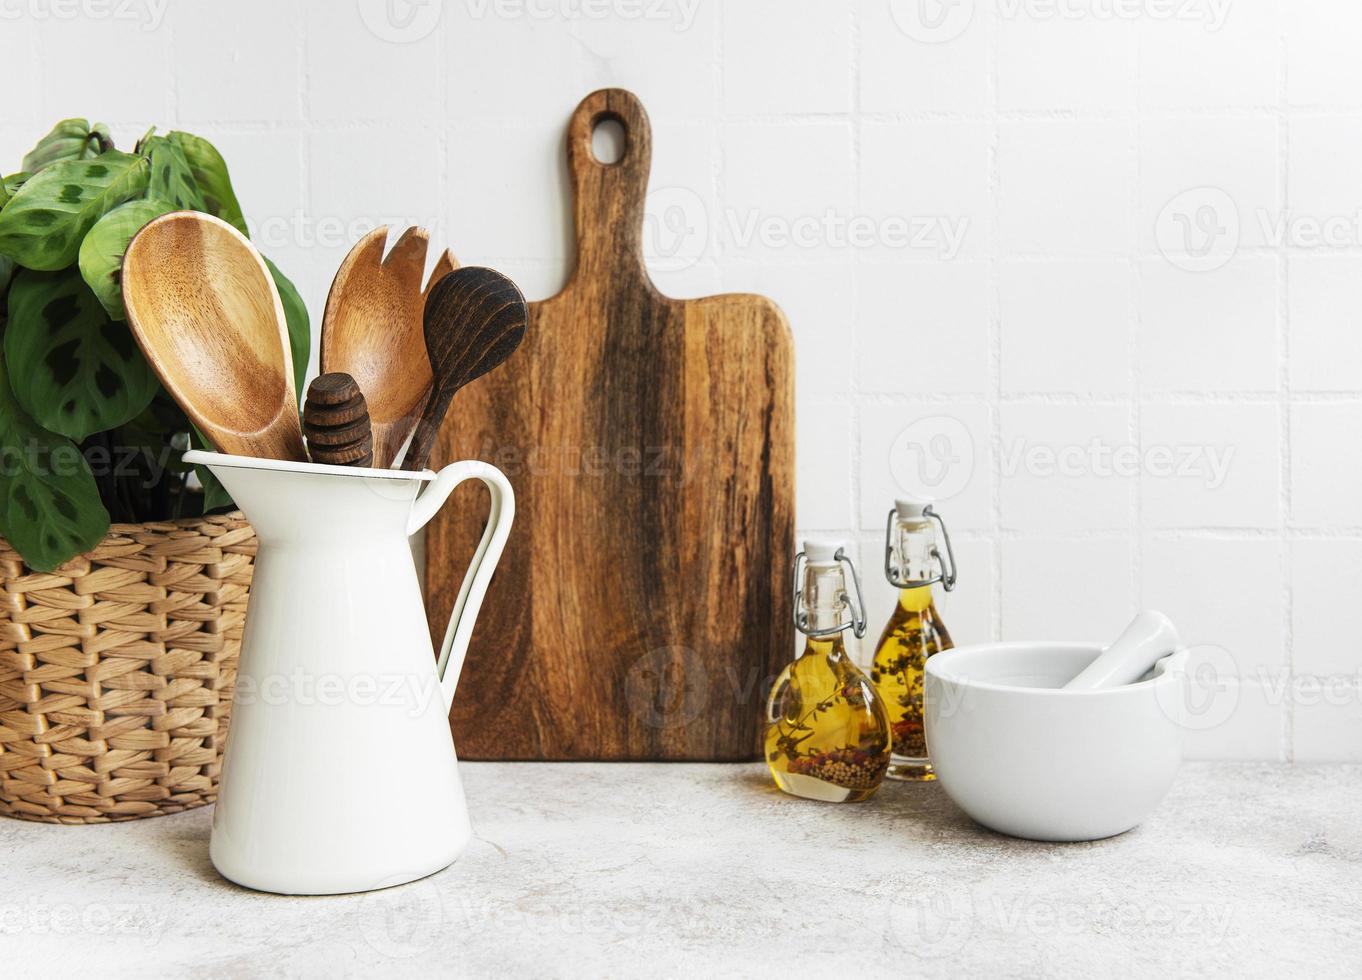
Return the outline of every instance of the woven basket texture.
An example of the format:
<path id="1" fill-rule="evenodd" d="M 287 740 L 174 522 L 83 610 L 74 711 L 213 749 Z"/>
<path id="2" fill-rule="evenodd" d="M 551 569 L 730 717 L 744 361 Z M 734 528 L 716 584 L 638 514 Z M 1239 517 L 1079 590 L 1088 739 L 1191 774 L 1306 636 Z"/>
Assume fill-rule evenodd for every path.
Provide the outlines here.
<path id="1" fill-rule="evenodd" d="M 138 525 L 114 525 L 98 547 L 48 573 L 33 572 L 3 538 L 0 544 L 0 813 L 25 819 L 74 824 L 120 821 L 171 813 L 212 802 L 216 795 L 256 546 L 254 530 L 238 513 Z"/>

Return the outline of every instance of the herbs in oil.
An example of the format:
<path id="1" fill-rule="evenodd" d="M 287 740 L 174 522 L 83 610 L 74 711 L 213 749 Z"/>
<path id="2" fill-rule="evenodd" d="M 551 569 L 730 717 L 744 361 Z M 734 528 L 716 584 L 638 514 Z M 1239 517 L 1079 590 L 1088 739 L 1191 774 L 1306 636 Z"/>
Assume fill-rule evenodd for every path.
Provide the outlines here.
<path id="1" fill-rule="evenodd" d="M 796 621 L 799 629 L 807 635 L 803 653 L 779 674 L 767 704 L 765 755 L 776 786 L 791 795 L 831 802 L 857 802 L 871 797 L 881 783 L 890 762 L 889 716 L 876 688 L 848 655 L 842 634 L 849 627 L 862 636 L 865 624 L 858 594 L 854 603 L 848 595 L 843 564 L 854 573 L 841 545 L 809 542 L 795 564 Z"/>

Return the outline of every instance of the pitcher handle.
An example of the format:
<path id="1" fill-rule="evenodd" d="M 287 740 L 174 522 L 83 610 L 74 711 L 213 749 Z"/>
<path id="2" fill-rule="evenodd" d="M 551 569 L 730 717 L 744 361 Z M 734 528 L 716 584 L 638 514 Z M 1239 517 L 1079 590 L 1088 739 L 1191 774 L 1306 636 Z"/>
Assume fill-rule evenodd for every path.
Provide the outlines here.
<path id="1" fill-rule="evenodd" d="M 451 613 L 437 661 L 437 672 L 446 709 L 451 707 L 458 679 L 481 604 L 506 542 L 514 519 L 515 505 L 514 492 L 507 478 L 495 467 L 480 461 L 472 460 L 453 463 L 443 467 L 427 488 L 414 502 L 408 527 L 409 536 L 421 529 L 437 512 L 458 485 L 471 478 L 480 479 L 489 490 L 491 501 L 489 519 L 462 583 Z"/>

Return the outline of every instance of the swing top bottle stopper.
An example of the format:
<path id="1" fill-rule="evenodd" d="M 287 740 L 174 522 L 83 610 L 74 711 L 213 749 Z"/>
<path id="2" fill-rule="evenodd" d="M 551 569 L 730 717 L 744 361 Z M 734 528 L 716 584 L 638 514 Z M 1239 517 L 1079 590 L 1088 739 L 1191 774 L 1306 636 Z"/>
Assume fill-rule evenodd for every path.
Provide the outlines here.
<path id="1" fill-rule="evenodd" d="M 909 589 L 941 583 L 946 592 L 953 591 L 957 580 L 957 569 L 948 531 L 944 522 L 931 499 L 909 495 L 898 498 L 887 516 L 886 532 L 885 574 L 889 583 L 901 589 Z M 938 528 L 945 553 L 938 549 L 936 532 Z"/>

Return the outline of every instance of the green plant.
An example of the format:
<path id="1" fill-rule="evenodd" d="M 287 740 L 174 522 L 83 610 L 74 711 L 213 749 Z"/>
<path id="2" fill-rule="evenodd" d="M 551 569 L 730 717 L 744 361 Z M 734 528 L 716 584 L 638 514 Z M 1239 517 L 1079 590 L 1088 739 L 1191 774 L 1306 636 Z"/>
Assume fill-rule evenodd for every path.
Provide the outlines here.
<path id="1" fill-rule="evenodd" d="M 20 172 L 0 179 L 0 448 L 0 532 L 35 569 L 48 570 L 97 544 L 113 521 L 140 522 L 229 507 L 232 501 L 207 471 L 199 470 L 196 489 L 179 451 L 203 440 L 159 383 L 128 329 L 120 291 L 121 260 L 132 236 L 151 219 L 170 211 L 190 209 L 215 215 L 248 233 L 221 154 L 206 140 L 187 133 L 145 134 L 129 154 L 116 149 L 106 126 L 72 118 L 61 122 L 23 159 Z M 299 391 L 309 351 L 309 318 L 295 287 L 269 262 L 285 310 Z"/>

